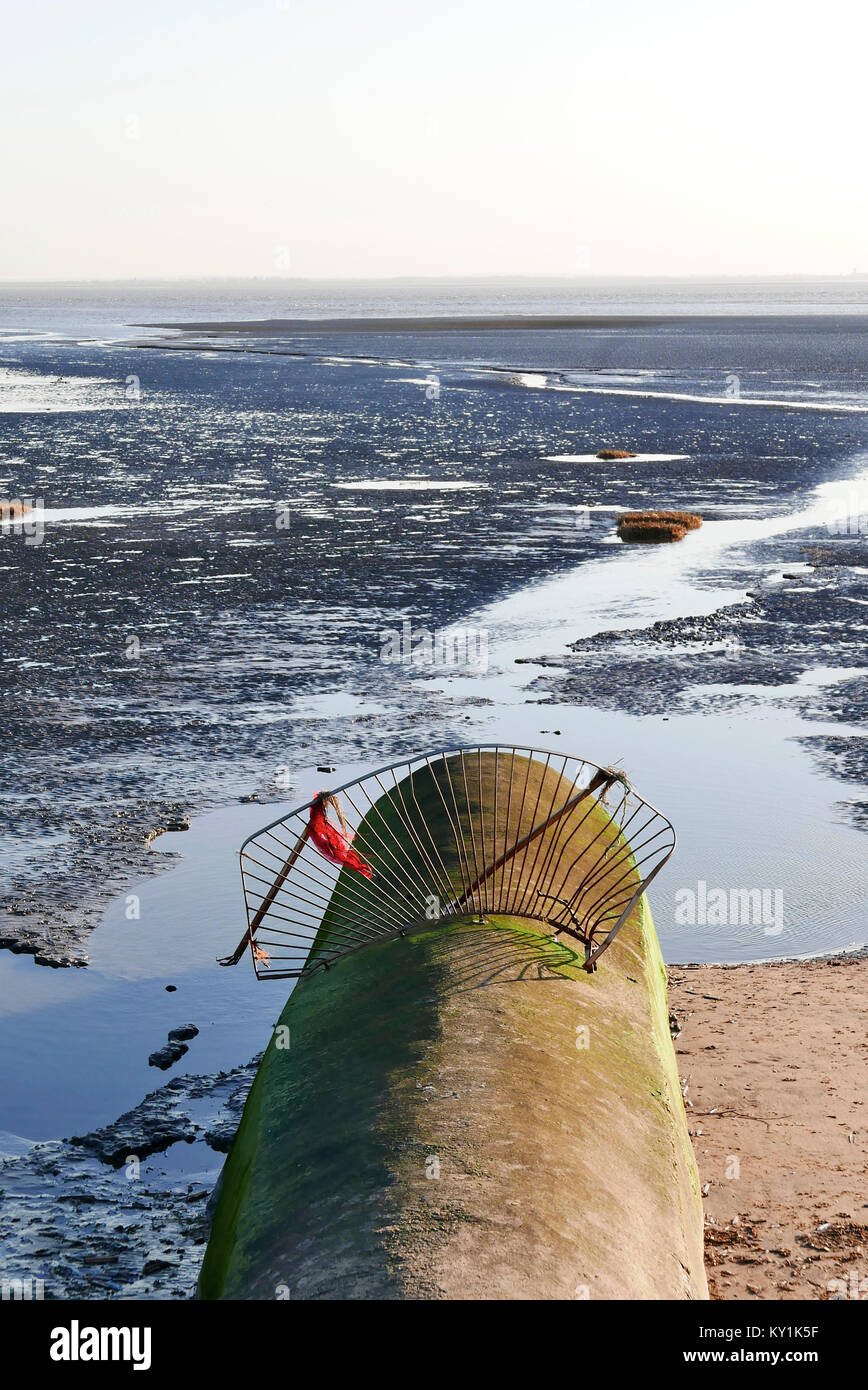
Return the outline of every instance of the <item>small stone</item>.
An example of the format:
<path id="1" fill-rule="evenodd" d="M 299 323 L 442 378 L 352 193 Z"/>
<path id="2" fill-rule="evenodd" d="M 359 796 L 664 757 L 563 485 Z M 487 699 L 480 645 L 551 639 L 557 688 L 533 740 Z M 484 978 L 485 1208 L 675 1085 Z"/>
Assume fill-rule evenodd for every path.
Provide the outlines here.
<path id="1" fill-rule="evenodd" d="M 179 1026 L 168 1031 L 168 1040 L 171 1042 L 182 1042 L 190 1040 L 198 1035 L 199 1030 L 193 1023 Z"/>
<path id="2" fill-rule="evenodd" d="M 182 1042 L 169 1042 L 162 1048 L 150 1054 L 148 1060 L 149 1065 L 157 1067 L 162 1070 L 168 1069 L 189 1050 Z"/>

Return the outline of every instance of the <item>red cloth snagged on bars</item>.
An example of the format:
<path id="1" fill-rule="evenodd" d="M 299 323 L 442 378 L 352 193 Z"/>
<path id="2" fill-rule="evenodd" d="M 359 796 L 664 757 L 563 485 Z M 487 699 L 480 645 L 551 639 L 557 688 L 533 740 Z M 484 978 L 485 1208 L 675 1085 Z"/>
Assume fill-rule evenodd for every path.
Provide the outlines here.
<path id="1" fill-rule="evenodd" d="M 324 801 L 318 797 L 309 810 L 309 836 L 318 851 L 330 862 L 350 868 L 370 879 L 374 875 L 371 867 L 350 846 L 351 832 L 344 833 L 328 821 Z"/>

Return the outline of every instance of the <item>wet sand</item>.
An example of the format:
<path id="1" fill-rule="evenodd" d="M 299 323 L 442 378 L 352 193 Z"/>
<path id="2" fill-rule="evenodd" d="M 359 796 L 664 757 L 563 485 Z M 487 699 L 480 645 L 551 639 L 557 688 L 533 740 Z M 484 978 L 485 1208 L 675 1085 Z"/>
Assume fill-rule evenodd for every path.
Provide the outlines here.
<path id="1" fill-rule="evenodd" d="M 868 958 L 838 958 L 733 966 L 670 967 L 668 1003 L 681 1029 L 675 1045 L 704 1198 L 707 1272 L 712 1299 L 827 1299 L 833 1295 L 850 1297 L 868 1273 L 868 1204 L 864 1181 L 868 1131 L 865 1106 L 865 1014 L 868 1001 Z"/>

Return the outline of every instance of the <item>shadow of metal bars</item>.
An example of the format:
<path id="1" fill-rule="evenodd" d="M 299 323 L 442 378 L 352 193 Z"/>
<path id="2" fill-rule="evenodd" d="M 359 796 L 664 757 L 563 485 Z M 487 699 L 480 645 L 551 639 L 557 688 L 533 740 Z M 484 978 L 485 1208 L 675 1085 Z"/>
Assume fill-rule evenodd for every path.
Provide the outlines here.
<path id="1" fill-rule="evenodd" d="M 248 928 L 235 953 L 220 963 L 235 964 L 249 945 L 258 978 L 292 978 L 322 967 L 371 942 L 467 915 L 502 915 L 539 920 L 583 943 L 586 970 L 592 970 L 676 845 L 670 821 L 635 791 L 621 772 L 563 753 L 497 744 L 441 749 L 383 767 L 330 792 L 331 820 L 341 813 L 339 837 L 371 871 L 371 876 L 325 857 L 311 830 L 313 800 L 254 834 L 242 845 L 241 864 Z"/>

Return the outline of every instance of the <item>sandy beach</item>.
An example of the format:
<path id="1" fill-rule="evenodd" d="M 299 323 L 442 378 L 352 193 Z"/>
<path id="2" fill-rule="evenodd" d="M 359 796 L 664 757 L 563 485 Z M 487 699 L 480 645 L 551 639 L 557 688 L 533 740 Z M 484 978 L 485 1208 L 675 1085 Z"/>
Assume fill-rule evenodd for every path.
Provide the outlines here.
<path id="1" fill-rule="evenodd" d="M 681 1030 L 675 1045 L 704 1198 L 706 1264 L 711 1296 L 716 1299 L 823 1299 L 866 1295 L 868 1231 L 865 1172 L 868 1131 L 865 1120 L 865 1014 L 868 1001 L 868 959 L 837 957 L 761 965 L 676 967 L 669 970 L 669 1007 Z"/>

